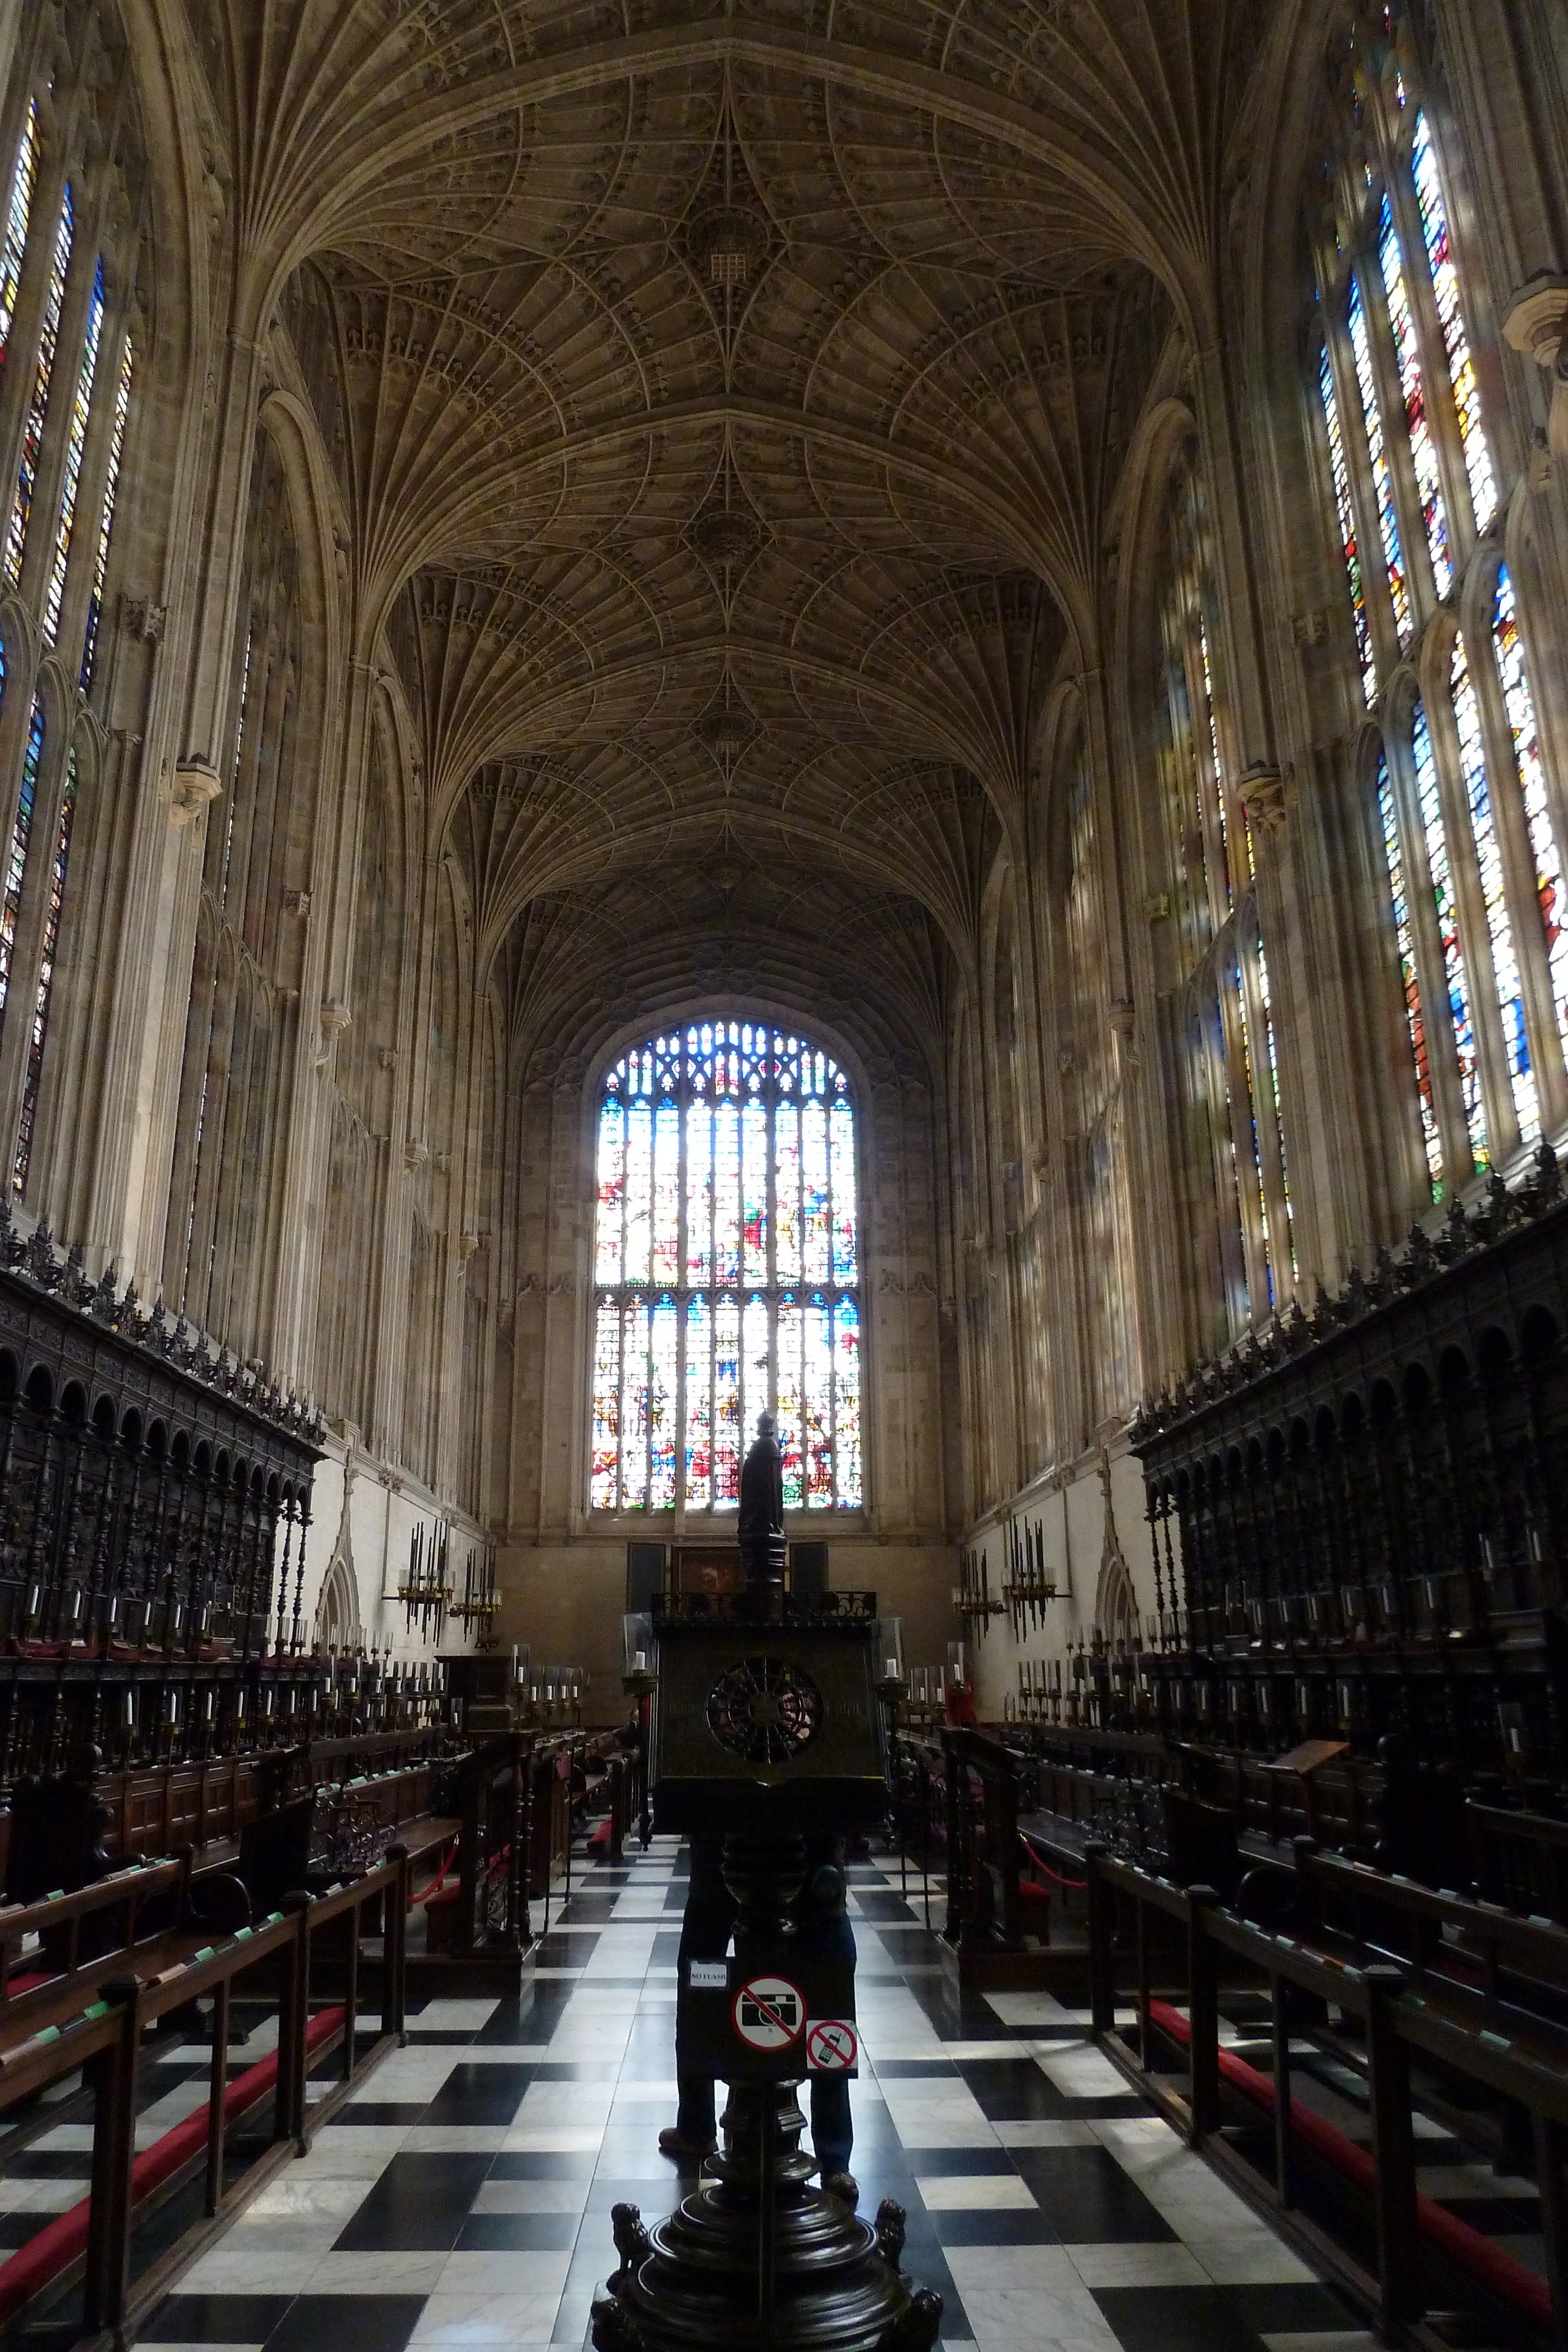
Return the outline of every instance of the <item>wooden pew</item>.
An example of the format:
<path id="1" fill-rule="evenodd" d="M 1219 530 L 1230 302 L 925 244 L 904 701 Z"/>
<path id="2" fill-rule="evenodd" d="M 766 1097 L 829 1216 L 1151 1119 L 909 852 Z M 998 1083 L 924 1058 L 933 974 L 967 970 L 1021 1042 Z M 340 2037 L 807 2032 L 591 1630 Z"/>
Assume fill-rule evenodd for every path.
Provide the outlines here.
<path id="1" fill-rule="evenodd" d="M 0 2021 L 0 2118 L 80 2070 L 94 2112 L 90 2195 L 67 2212 L 48 2218 L 27 2242 L 0 2264 L 0 2327 L 47 2308 L 81 2281 L 86 2333 L 124 2336 L 162 2295 L 189 2261 L 341 2105 L 357 2075 L 402 2038 L 408 1858 L 399 1851 L 374 1869 L 316 1899 L 301 1890 L 268 1918 L 212 1944 L 174 1930 L 119 1956 L 120 1966 L 95 1987 L 83 1987 L 80 1971 L 15 2026 Z M 135 2148 L 137 2083 L 144 2036 L 158 2024 L 212 2000 L 212 2053 L 206 2105 L 139 2155 Z M 228 2079 L 229 2022 L 235 1999 L 259 1991 L 278 2007 L 277 2048 L 231 2083 Z M 366 2053 L 356 2050 L 361 1948 L 367 1924 L 384 1909 L 395 1925 L 382 1945 L 381 2030 Z M 204 2210 L 132 2276 L 133 2231 L 153 2210 L 201 2179 Z M 272 2102 L 270 2140 L 237 2183 L 225 2182 L 225 2147 L 234 2130 Z M 307 2098 L 307 2078 L 336 2051 L 339 2078 L 319 2101 Z"/>

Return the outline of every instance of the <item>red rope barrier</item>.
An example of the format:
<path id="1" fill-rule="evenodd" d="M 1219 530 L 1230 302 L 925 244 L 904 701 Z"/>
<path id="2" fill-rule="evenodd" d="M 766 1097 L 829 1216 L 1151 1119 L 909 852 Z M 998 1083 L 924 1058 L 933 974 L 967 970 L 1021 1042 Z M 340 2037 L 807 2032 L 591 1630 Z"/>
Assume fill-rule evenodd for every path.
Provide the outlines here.
<path id="1" fill-rule="evenodd" d="M 410 1897 L 410 1907 L 419 1907 L 428 1903 L 443 1885 L 457 1852 L 457 1844 L 455 1841 L 448 1852 L 436 1876 L 423 1892 Z"/>
<path id="2" fill-rule="evenodd" d="M 1019 1830 L 1019 1841 L 1031 1863 L 1065 1891 L 1083 1891 L 1086 1885 L 1085 1881 L 1072 1881 L 1062 1876 L 1048 1864 L 1032 1845 L 1027 1834 Z"/>

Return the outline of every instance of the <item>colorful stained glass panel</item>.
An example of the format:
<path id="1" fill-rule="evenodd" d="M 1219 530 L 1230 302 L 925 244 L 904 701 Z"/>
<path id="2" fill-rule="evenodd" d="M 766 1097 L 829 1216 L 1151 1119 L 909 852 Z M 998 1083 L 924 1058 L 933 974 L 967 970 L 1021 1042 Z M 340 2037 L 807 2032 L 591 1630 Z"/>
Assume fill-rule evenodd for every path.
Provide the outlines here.
<path id="1" fill-rule="evenodd" d="M 8 995 L 16 929 L 27 859 L 45 725 L 41 702 L 35 698 L 22 772 L 5 864 L 0 875 L 5 893 L 0 902 L 0 1013 L 5 1010 Z"/>
<path id="2" fill-rule="evenodd" d="M 622 1353 L 621 1402 L 621 1499 L 623 1508 L 645 1508 L 648 1499 L 648 1448 L 650 1409 L 650 1311 L 646 1303 L 633 1298 L 622 1309 Z"/>
<path id="3" fill-rule="evenodd" d="M 738 1299 L 727 1296 L 718 1300 L 715 1315 L 714 1449 L 713 1502 L 716 1508 L 738 1504 L 740 1469 L 743 1457 L 740 1381 L 740 1310 Z"/>
<path id="4" fill-rule="evenodd" d="M 691 1101 L 686 1108 L 686 1216 L 685 1281 L 688 1286 L 705 1288 L 713 1281 L 714 1174 L 713 1159 L 713 1112 L 706 1099 Z"/>
<path id="5" fill-rule="evenodd" d="M 741 1116 L 742 1138 L 742 1204 L 745 1279 L 749 1282 L 766 1281 L 768 1276 L 768 1114 L 763 1103 L 752 1098 L 745 1103 Z"/>
<path id="6" fill-rule="evenodd" d="M 1501 1023 L 1510 1083 L 1522 1140 L 1533 1142 L 1541 1129 L 1538 1088 L 1531 1054 L 1520 971 L 1506 895 L 1502 855 L 1497 832 L 1477 694 L 1462 635 L 1456 639 L 1450 671 L 1450 685 L 1463 782 L 1470 819 L 1491 950 L 1494 983 Z"/>
<path id="7" fill-rule="evenodd" d="M 650 1277 L 653 1224 L 653 1113 L 646 1101 L 635 1100 L 630 1106 L 627 1118 L 626 1199 L 625 1239 L 622 1280 L 633 1284 L 646 1284 Z"/>
<path id="8" fill-rule="evenodd" d="M 1333 491 L 1365 698 L 1370 709 L 1375 699 L 1377 684 L 1375 659 L 1372 643 L 1354 512 L 1329 352 L 1325 342 L 1320 356 L 1320 385 L 1324 415 Z"/>
<path id="9" fill-rule="evenodd" d="M 740 1131 L 739 1110 L 732 1101 L 720 1102 L 715 1118 L 715 1277 L 720 1283 L 734 1283 L 740 1279 L 741 1206 Z"/>
<path id="10" fill-rule="evenodd" d="M 1397 811 L 1386 758 L 1380 755 L 1377 780 L 1377 803 L 1404 996 L 1406 1025 L 1416 1077 L 1422 1136 L 1433 1200 L 1440 1198 L 1442 1188 L 1442 1148 L 1436 1108 L 1427 1036 L 1422 1004 Z"/>
<path id="11" fill-rule="evenodd" d="M 3 248 L 0 252 L 0 366 L 5 362 L 29 224 L 37 174 L 38 119 L 37 100 L 30 100 L 20 142 L 7 206 Z"/>
<path id="12" fill-rule="evenodd" d="M 1417 701 L 1414 712 L 1412 742 L 1417 798 L 1448 997 L 1460 1090 L 1476 1172 L 1490 1165 L 1489 1136 L 1479 1066 L 1469 976 L 1459 935 L 1458 913 L 1434 753 L 1423 703 Z"/>
<path id="13" fill-rule="evenodd" d="M 859 1310 L 853 1299 L 843 1298 L 834 1309 L 834 1352 L 835 1502 L 843 1507 L 858 1506 L 862 1496 L 862 1458 Z"/>
<path id="14" fill-rule="evenodd" d="M 118 388 L 107 478 L 99 521 L 82 664 L 79 680 L 81 690 L 86 694 L 91 688 L 120 469 L 133 371 L 132 346 L 128 337 L 124 346 Z"/>
<path id="15" fill-rule="evenodd" d="M 1568 938 L 1562 859 L 1556 842 L 1533 697 L 1528 675 L 1511 574 L 1506 564 L 1499 574 L 1494 613 L 1494 643 L 1534 863 L 1554 1010 L 1560 1035 L 1568 1041 Z"/>
<path id="16" fill-rule="evenodd" d="M 44 621 L 46 638 L 52 644 L 55 640 L 76 516 L 77 499 L 96 373 L 104 310 L 104 286 L 101 257 L 98 263 L 85 340 L 83 357 L 75 394 L 54 554 L 46 597 Z"/>
<path id="17" fill-rule="evenodd" d="M 56 236 L 51 273 L 36 370 L 24 425 L 22 446 L 5 550 L 5 570 L 13 585 L 19 581 L 50 387 L 66 277 L 73 237 L 72 190 L 69 182 L 65 187 Z"/>
<path id="18" fill-rule="evenodd" d="M 808 1503 L 814 1507 L 829 1507 L 834 1499 L 834 1420 L 832 1405 L 832 1342 L 831 1312 L 823 1297 L 816 1293 L 809 1302 L 804 1316 L 806 1485 Z"/>
<path id="19" fill-rule="evenodd" d="M 787 1293 L 780 1302 L 778 1318 L 778 1363 L 777 1404 L 778 1433 L 782 1459 L 783 1493 L 786 1508 L 799 1509 L 805 1500 L 805 1396 L 803 1372 L 804 1316 L 796 1296 Z"/>
<path id="20" fill-rule="evenodd" d="M 680 1111 L 674 1100 L 660 1101 L 654 1113 L 653 1156 L 653 1279 L 655 1284 L 674 1283 L 680 1274 Z"/>
<path id="21" fill-rule="evenodd" d="M 781 1100 L 775 1114 L 776 1273 L 779 1281 L 798 1280 L 801 1275 L 802 1242 L 800 1192 L 801 1172 L 800 1108 L 793 1099 Z"/>
<path id="22" fill-rule="evenodd" d="M 713 1355 L 713 1307 L 707 1297 L 698 1296 L 689 1299 L 686 1310 L 686 1357 L 684 1397 L 685 1499 L 688 1510 L 706 1510 L 713 1501 L 712 1395 Z"/>
<path id="23" fill-rule="evenodd" d="M 1428 415 L 1417 333 L 1410 302 L 1402 252 L 1388 194 L 1385 193 L 1379 224 L 1379 253 L 1395 347 L 1416 488 L 1421 505 L 1428 551 L 1437 595 L 1446 596 L 1453 578 L 1447 510 L 1442 490 L 1440 460 Z"/>
<path id="24" fill-rule="evenodd" d="M 1481 416 L 1480 395 L 1462 308 L 1448 216 L 1429 125 L 1424 112 L 1416 112 L 1411 160 L 1428 263 L 1448 363 L 1449 379 L 1464 450 L 1477 530 L 1484 532 L 1495 519 L 1500 500 Z"/>
<path id="25" fill-rule="evenodd" d="M 1348 314 L 1349 333 L 1375 498 L 1385 565 L 1398 636 L 1402 645 L 1408 642 L 1413 625 L 1393 484 L 1376 390 L 1364 305 L 1358 279 L 1351 278 Z"/>
<path id="26" fill-rule="evenodd" d="M 742 1345 L 742 1402 L 744 1450 L 755 1436 L 758 1415 L 773 1408 L 773 1385 L 770 1367 L 772 1317 L 768 1300 L 758 1294 L 746 1298 L 743 1313 Z"/>
<path id="27" fill-rule="evenodd" d="M 595 1332 L 591 1475 L 591 1500 L 595 1509 L 614 1509 L 618 1498 L 621 1314 L 613 1299 L 602 1299 L 597 1311 Z"/>
<path id="28" fill-rule="evenodd" d="M 650 1453 L 648 1504 L 652 1509 L 669 1509 L 675 1503 L 679 1394 L 678 1362 L 679 1329 L 676 1302 L 667 1293 L 655 1301 L 652 1309 L 649 1374 L 649 1445 Z"/>
<path id="29" fill-rule="evenodd" d="M 17 1196 L 25 1195 L 36 1123 L 56 959 L 77 797 L 77 761 L 74 748 L 68 755 L 67 772 L 50 871 L 50 897 L 45 927 L 12 1184 Z"/>
<path id="30" fill-rule="evenodd" d="M 618 1098 L 607 1098 L 601 1107 L 598 1151 L 595 1277 L 599 1284 L 615 1286 L 621 1281 L 622 1259 L 622 1232 L 625 1195 L 625 1110 Z"/>
<path id="31" fill-rule="evenodd" d="M 857 1225 L 852 1113 L 847 1101 L 841 1098 L 833 1103 L 830 1114 L 830 1158 L 831 1199 L 832 1279 L 838 1285 L 852 1285 L 858 1278 Z"/>

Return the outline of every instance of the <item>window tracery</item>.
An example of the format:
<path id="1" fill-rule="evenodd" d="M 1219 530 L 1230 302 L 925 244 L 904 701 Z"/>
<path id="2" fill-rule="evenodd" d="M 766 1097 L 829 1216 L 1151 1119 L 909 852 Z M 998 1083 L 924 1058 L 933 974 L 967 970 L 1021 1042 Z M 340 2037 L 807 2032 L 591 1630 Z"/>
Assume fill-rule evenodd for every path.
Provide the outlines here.
<path id="1" fill-rule="evenodd" d="M 1560 923 L 1563 867 L 1512 578 L 1495 541 L 1500 496 L 1434 125 L 1412 29 L 1398 8 L 1364 10 L 1354 28 L 1332 212 L 1318 239 L 1317 287 L 1324 333 L 1317 389 L 1326 441 L 1333 538 L 1346 583 L 1364 697 L 1382 736 L 1368 827 L 1381 851 L 1405 1011 L 1406 1063 L 1424 1186 L 1432 1198 L 1531 1145 L 1568 1113 L 1568 950 Z M 1370 573 L 1361 556 L 1371 531 L 1385 561 Z M 1400 551 L 1419 552 L 1406 575 Z"/>
<path id="2" fill-rule="evenodd" d="M 1249 824 L 1233 797 L 1223 745 L 1220 689 L 1213 652 L 1213 599 L 1201 478 L 1188 457 L 1174 475 L 1159 613 L 1163 677 L 1162 733 L 1166 768 L 1170 868 L 1181 917 L 1184 965 L 1186 1133 L 1184 1139 L 1194 1238 L 1212 1231 L 1223 1328 L 1227 1338 L 1279 1307 L 1294 1278 L 1295 1249 L 1278 1077 L 1277 1041 L 1258 913 Z"/>
<path id="3" fill-rule="evenodd" d="M 741 1461 L 758 1412 L 776 1412 L 788 1508 L 857 1507 L 862 1499 L 860 1267 L 853 1109 L 844 1072 L 809 1039 L 761 1023 L 705 1020 L 654 1038 L 622 1057 L 607 1075 L 598 1118 L 591 1500 L 595 1509 L 725 1511 L 737 1505 Z"/>
<path id="4" fill-rule="evenodd" d="M 120 471 L 131 409 L 132 358 L 124 321 L 141 232 L 144 165 L 133 102 L 110 62 L 120 51 L 111 19 L 89 8 L 47 37 L 23 37 L 23 105 L 14 119 L 16 147 L 0 159 L 6 204 L 0 226 L 0 362 L 11 383 L 12 440 L 0 556 L 0 580 L 22 600 L 32 624 L 9 647 L 21 708 L 52 711 L 47 737 L 16 715 L 0 739 L 0 794 L 14 810 L 28 800 L 27 822 L 11 826 L 6 869 L 5 990 L 32 1008 L 25 1042 L 14 1033 L 0 1062 L 1 1140 L 13 1189 L 23 1193 L 56 1145 L 37 1127 L 46 1053 L 59 1053 L 47 1013 L 59 969 L 74 961 L 75 898 L 66 885 L 81 793 L 97 766 L 78 769 L 75 751 L 91 688 Z"/>

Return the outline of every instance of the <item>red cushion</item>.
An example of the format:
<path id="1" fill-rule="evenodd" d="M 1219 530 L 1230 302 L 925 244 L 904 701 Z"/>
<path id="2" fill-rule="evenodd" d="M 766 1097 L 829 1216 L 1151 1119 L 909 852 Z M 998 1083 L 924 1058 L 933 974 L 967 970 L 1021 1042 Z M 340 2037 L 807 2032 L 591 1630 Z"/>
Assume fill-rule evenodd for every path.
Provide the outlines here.
<path id="1" fill-rule="evenodd" d="M 1416 2212 L 1420 2234 L 1465 2272 L 1546 2334 L 1552 2329 L 1552 2305 L 1547 2284 L 1503 2252 L 1493 2242 L 1425 2195 L 1416 2194 Z M 1375 2177 L 1371 2156 L 1301 2101 L 1291 2101 L 1291 2134 L 1369 2195 Z M 1273 2081 L 1223 2048 L 1218 2053 L 1220 2076 L 1255 2105 L 1272 2115 L 1276 2104 Z M 1184 2047 L 1190 2043 L 1189 2022 L 1166 2002 L 1150 2000 L 1149 2020 Z"/>
<path id="2" fill-rule="evenodd" d="M 89 2198 L 51 2221 L 0 2267 L 0 2324 L 4 2324 L 84 2252 L 87 2245 L 90 2201 Z M 168 2179 L 206 2146 L 209 2113 L 204 2106 L 194 2111 L 135 2159 L 131 2175 L 133 2205 Z M 276 2050 L 226 2086 L 225 2097 L 225 2116 L 231 2124 L 273 2090 L 278 2068 Z M 306 2040 L 308 2053 L 343 2025 L 343 2009 L 336 2007 L 321 2011 L 308 2022 Z"/>

